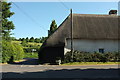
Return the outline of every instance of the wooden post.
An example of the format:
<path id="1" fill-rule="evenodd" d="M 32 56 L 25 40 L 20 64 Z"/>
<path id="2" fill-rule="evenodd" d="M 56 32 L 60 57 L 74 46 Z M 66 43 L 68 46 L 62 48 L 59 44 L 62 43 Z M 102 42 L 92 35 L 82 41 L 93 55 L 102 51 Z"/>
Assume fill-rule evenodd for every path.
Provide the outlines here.
<path id="1" fill-rule="evenodd" d="M 70 10 L 71 14 L 71 49 L 72 59 L 72 63 L 73 61 L 73 22 L 72 13 L 72 9 Z"/>

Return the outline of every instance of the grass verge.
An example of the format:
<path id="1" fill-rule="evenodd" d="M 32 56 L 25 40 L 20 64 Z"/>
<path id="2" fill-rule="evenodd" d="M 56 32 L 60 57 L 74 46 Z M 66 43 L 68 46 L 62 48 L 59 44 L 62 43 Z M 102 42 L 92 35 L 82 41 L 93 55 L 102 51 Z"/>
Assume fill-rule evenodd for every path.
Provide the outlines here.
<path id="1" fill-rule="evenodd" d="M 73 62 L 69 63 L 65 63 L 61 65 L 109 65 L 116 64 L 120 64 L 120 62 Z"/>

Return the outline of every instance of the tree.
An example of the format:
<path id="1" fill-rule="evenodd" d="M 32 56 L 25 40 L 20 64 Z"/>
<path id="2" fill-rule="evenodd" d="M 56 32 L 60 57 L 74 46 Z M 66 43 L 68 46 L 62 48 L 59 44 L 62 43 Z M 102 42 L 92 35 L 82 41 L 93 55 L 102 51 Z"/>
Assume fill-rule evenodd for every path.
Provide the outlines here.
<path id="1" fill-rule="evenodd" d="M 14 40 L 18 40 L 14 37 L 11 37 L 11 40 L 16 41 Z"/>
<path id="2" fill-rule="evenodd" d="M 22 38 L 21 41 L 24 41 L 25 39 L 26 38 Z"/>
<path id="3" fill-rule="evenodd" d="M 12 21 L 9 21 L 8 18 L 9 18 L 15 13 L 10 11 L 11 5 L 11 3 L 4 2 L 0 2 L 2 3 L 2 38 L 5 40 L 9 40 L 10 38 L 10 34 L 11 30 L 15 29 L 15 27 Z"/>
<path id="4" fill-rule="evenodd" d="M 55 21 L 56 20 L 53 20 L 50 26 L 50 30 L 48 30 L 48 36 L 49 36 L 56 31 L 57 27 L 57 25 Z"/>
<path id="5" fill-rule="evenodd" d="M 26 41 L 27 42 L 29 42 L 29 38 L 27 36 Z"/>
<path id="6" fill-rule="evenodd" d="M 22 59 L 24 56 L 24 52 L 22 46 L 21 46 L 18 44 L 12 43 L 7 41 L 3 41 L 2 39 L 2 61 L 3 63 L 8 62 L 13 62 L 13 61 Z"/>
<path id="7" fill-rule="evenodd" d="M 40 39 L 39 38 L 35 38 L 35 42 L 38 43 L 40 43 Z"/>
<path id="8" fill-rule="evenodd" d="M 34 42 L 34 37 L 31 37 L 29 41 L 30 42 Z"/>
<path id="9" fill-rule="evenodd" d="M 19 42 L 20 41 L 23 39 L 19 38 Z"/>
<path id="10" fill-rule="evenodd" d="M 48 38 L 46 37 L 41 37 L 43 38 L 39 38 L 41 39 L 40 42 L 41 43 L 42 43 Z"/>
<path id="11" fill-rule="evenodd" d="M 22 46 L 26 47 L 27 45 L 27 43 L 25 39 L 21 42 Z"/>
<path id="12" fill-rule="evenodd" d="M 2 60 L 3 64 L 5 62 L 13 62 L 15 60 L 19 60 L 23 58 L 24 54 L 22 46 L 18 45 L 20 44 L 15 44 L 11 42 L 12 38 L 10 37 L 11 33 L 10 33 L 15 27 L 12 21 L 9 21 L 8 18 L 9 18 L 15 13 L 10 11 L 11 5 L 11 3 L 3 2 L 0 2 L 0 5 L 2 3 L 2 19 L 0 15 L 0 21 L 2 21 L 2 39 L 3 37 L 2 44 Z M 1 11 L 0 13 L 1 15 Z"/>

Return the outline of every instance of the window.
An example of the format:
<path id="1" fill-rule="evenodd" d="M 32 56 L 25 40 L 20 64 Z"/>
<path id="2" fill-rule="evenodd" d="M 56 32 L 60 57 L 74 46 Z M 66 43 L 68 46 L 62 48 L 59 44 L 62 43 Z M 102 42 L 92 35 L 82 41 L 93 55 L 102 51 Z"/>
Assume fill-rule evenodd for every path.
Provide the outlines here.
<path id="1" fill-rule="evenodd" d="M 99 51 L 99 53 L 104 53 L 104 49 L 102 48 L 100 48 Z"/>

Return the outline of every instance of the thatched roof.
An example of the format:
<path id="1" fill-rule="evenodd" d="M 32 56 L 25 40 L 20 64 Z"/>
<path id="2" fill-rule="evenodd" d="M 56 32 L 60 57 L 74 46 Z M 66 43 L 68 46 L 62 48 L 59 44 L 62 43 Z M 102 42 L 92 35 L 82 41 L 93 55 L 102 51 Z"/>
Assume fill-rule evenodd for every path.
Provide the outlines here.
<path id="1" fill-rule="evenodd" d="M 87 14 L 73 14 L 73 38 L 84 39 L 118 39 L 118 16 L 116 15 L 103 15 Z M 44 46 L 53 46 L 58 45 L 56 46 L 64 45 L 65 41 L 66 38 L 70 38 L 71 34 L 70 25 L 71 24 L 70 21 L 70 14 L 63 22 L 55 32 L 48 38 L 44 44 Z"/>

